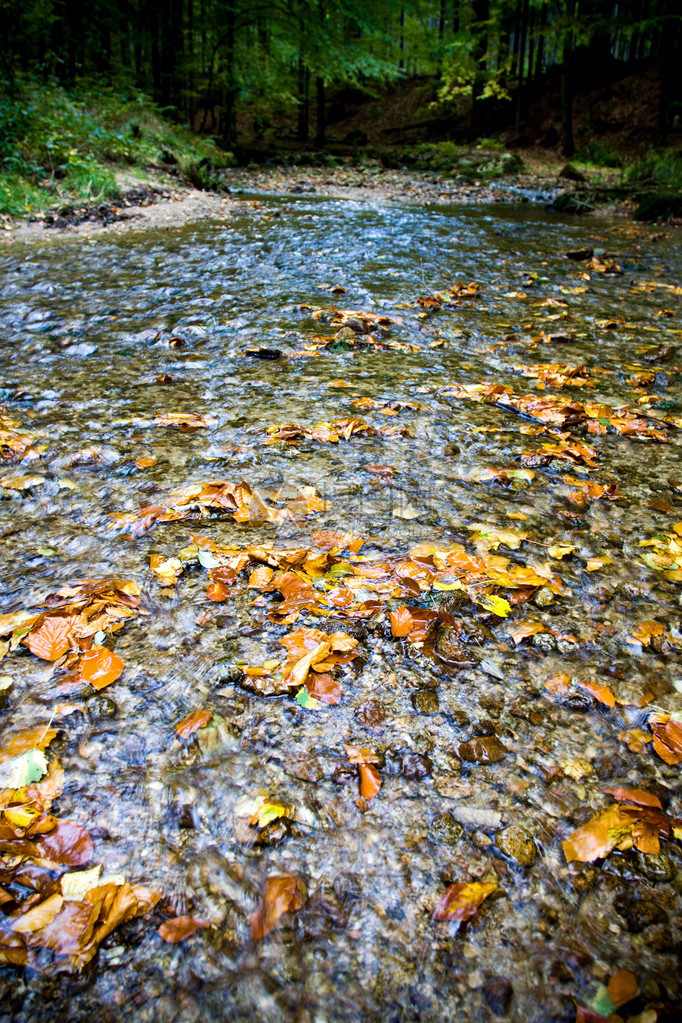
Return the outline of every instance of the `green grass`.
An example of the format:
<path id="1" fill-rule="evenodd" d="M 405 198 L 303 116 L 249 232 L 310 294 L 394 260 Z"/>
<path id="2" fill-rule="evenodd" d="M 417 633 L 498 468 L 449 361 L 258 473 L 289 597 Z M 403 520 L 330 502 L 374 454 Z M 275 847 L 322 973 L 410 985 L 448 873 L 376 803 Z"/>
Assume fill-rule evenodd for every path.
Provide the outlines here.
<path id="1" fill-rule="evenodd" d="M 118 193 L 116 170 L 128 169 L 139 174 L 162 163 L 171 155 L 180 168 L 201 168 L 193 177 L 204 188 L 216 184 L 215 174 L 205 169 L 205 160 L 215 167 L 224 165 L 226 157 L 210 139 L 201 139 L 184 127 L 169 122 L 144 94 L 131 87 L 113 87 L 97 82 L 81 83 L 69 92 L 56 83 L 18 82 L 13 96 L 0 92 L 0 214 L 18 216 L 69 200 L 94 201 L 112 198 Z"/>

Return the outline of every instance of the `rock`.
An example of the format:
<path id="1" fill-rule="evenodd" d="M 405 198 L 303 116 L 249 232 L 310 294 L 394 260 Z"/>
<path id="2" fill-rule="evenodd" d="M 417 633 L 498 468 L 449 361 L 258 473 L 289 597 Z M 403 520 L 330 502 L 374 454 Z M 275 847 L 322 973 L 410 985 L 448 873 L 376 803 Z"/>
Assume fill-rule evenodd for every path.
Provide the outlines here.
<path id="1" fill-rule="evenodd" d="M 510 981 L 505 977 L 497 974 L 486 979 L 482 987 L 482 993 L 485 1000 L 494 1014 L 498 1016 L 504 1016 L 508 1015 L 513 995 L 513 987 Z"/>
<path id="2" fill-rule="evenodd" d="M 350 328 L 355 333 L 363 334 L 368 332 L 367 325 L 360 319 L 356 317 L 351 317 L 345 321 L 344 328 Z"/>
<path id="3" fill-rule="evenodd" d="M 356 337 L 355 331 L 344 325 L 335 335 L 335 339 L 339 341 L 354 341 Z"/>
<path id="4" fill-rule="evenodd" d="M 98 346 L 92 343 L 82 342 L 83 343 L 68 345 L 64 350 L 64 355 L 80 358 L 86 357 L 93 354 L 97 351 Z"/>
<path id="5" fill-rule="evenodd" d="M 495 735 L 472 738 L 459 746 L 459 755 L 462 760 L 480 763 L 491 763 L 501 761 L 509 752 Z"/>
<path id="6" fill-rule="evenodd" d="M 583 183 L 586 181 L 586 177 L 569 162 L 560 170 L 558 177 L 564 179 L 575 182 Z"/>
<path id="7" fill-rule="evenodd" d="M 495 842 L 498 848 L 508 857 L 514 860 L 524 867 L 532 866 L 536 857 L 536 847 L 532 835 L 525 829 L 519 826 L 512 825 L 495 834 Z"/>
<path id="8" fill-rule="evenodd" d="M 87 713 L 88 717 L 92 722 L 116 717 L 118 710 L 117 705 L 113 699 L 105 695 L 98 694 L 89 700 L 87 706 Z"/>
<path id="9" fill-rule="evenodd" d="M 265 360 L 276 360 L 282 358 L 282 353 L 280 350 L 262 347 L 258 348 L 250 348 L 245 350 L 245 354 L 250 357 Z"/>
<path id="10" fill-rule="evenodd" d="M 445 812 L 438 815 L 432 820 L 429 831 L 434 838 L 439 841 L 449 845 L 455 845 L 459 840 L 463 832 L 463 826 L 455 820 L 451 813 Z"/>
<path id="11" fill-rule="evenodd" d="M 403 758 L 402 773 L 406 779 L 420 781 L 432 774 L 433 762 L 427 755 L 416 753 L 412 753 L 407 755 Z"/>
<path id="12" fill-rule="evenodd" d="M 491 830 L 499 828 L 502 823 L 502 817 L 498 812 L 481 807 L 469 806 L 457 806 L 451 812 L 454 819 L 465 826 Z"/>
<path id="13" fill-rule="evenodd" d="M 307 782 L 316 783 L 323 777 L 323 770 L 317 758 L 310 754 L 301 754 L 290 757 L 284 764 L 284 769 L 287 774 L 300 780 Z"/>
<path id="14" fill-rule="evenodd" d="M 566 258 L 576 261 L 583 261 L 591 259 L 594 253 L 593 249 L 588 247 L 567 251 L 566 254 Z"/>
<path id="15" fill-rule="evenodd" d="M 533 602 L 536 606 L 544 608 L 550 606 L 554 601 L 554 595 L 551 590 L 546 587 L 541 587 L 535 596 Z"/>
<path id="16" fill-rule="evenodd" d="M 653 924 L 667 923 L 667 915 L 661 906 L 652 899 L 644 897 L 641 892 L 633 893 L 627 891 L 615 896 L 614 905 L 619 915 L 625 919 L 627 928 L 630 933 L 637 934 Z"/>
<path id="17" fill-rule="evenodd" d="M 646 877 L 652 881 L 659 882 L 671 880 L 673 876 L 673 869 L 672 864 L 668 855 L 664 853 L 650 854 L 638 852 L 637 857 L 639 870 Z"/>
<path id="18" fill-rule="evenodd" d="M 470 653 L 460 641 L 462 629 L 456 625 L 442 623 L 438 628 L 435 649 L 436 655 L 449 664 L 462 666 L 472 666 L 475 662 Z"/>
<path id="19" fill-rule="evenodd" d="M 574 192 L 563 192 L 555 198 L 555 199 L 547 208 L 552 211 L 577 214 L 584 214 L 592 212 L 596 207 L 585 198 L 582 198 Z"/>
<path id="20" fill-rule="evenodd" d="M 370 699 L 356 709 L 354 717 L 358 721 L 366 726 L 373 727 L 382 723 L 385 721 L 385 709 L 383 703 L 376 699 Z"/>
<path id="21" fill-rule="evenodd" d="M 412 697 L 412 703 L 414 708 L 417 713 L 426 714 L 434 714 L 438 712 L 439 708 L 439 703 L 437 694 L 434 690 L 424 689 L 416 692 Z"/>

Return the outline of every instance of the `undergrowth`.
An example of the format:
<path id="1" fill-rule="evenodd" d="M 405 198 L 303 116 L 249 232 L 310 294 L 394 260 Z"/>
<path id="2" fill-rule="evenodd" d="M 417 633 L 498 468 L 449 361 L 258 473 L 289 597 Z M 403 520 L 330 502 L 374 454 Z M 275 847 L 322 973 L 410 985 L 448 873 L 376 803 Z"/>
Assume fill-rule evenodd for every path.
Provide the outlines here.
<path id="1" fill-rule="evenodd" d="M 125 168 L 143 171 L 163 165 L 176 167 L 201 187 L 210 187 L 215 183 L 213 168 L 222 166 L 225 159 L 212 140 L 200 139 L 186 128 L 168 121 L 144 94 L 133 88 L 113 87 L 94 81 L 82 83 L 68 91 L 54 82 L 42 83 L 26 80 L 15 83 L 14 93 L 0 92 L 0 214 L 19 216 L 66 200 L 97 201 L 113 198 L 118 194 L 116 171 Z"/>

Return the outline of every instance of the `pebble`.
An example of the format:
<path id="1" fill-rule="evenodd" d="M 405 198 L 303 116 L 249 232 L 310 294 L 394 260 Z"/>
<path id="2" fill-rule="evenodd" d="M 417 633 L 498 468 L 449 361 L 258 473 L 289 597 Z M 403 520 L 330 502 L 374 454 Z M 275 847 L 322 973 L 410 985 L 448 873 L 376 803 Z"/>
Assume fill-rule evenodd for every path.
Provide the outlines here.
<path id="1" fill-rule="evenodd" d="M 416 692 L 412 697 L 412 703 L 416 712 L 423 714 L 434 714 L 438 712 L 439 708 L 439 704 L 438 697 L 435 691 L 424 689 Z"/>
<path id="2" fill-rule="evenodd" d="M 506 856 L 514 860 L 524 867 L 532 866 L 536 858 L 536 847 L 532 835 L 523 827 L 512 825 L 495 834 L 495 844 Z"/>
<path id="3" fill-rule="evenodd" d="M 501 761 L 507 755 L 508 751 L 494 735 L 472 738 L 459 746 L 459 754 L 462 760 L 480 763 L 489 763 Z"/>
<path id="4" fill-rule="evenodd" d="M 429 829 L 432 836 L 438 840 L 449 845 L 455 845 L 459 840 L 463 832 L 463 828 L 461 824 L 455 820 L 451 813 L 445 812 L 436 816 L 432 821 Z"/>

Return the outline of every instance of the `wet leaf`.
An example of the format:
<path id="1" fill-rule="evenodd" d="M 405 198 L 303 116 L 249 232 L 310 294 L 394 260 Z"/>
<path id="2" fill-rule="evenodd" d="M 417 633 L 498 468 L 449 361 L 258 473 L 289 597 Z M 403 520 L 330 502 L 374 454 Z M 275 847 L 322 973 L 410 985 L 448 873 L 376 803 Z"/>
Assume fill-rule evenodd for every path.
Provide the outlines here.
<path id="1" fill-rule="evenodd" d="M 36 844 L 42 858 L 51 862 L 71 866 L 80 866 L 92 860 L 93 846 L 91 838 L 82 826 L 76 822 L 65 820 L 57 820 L 56 827 L 49 833 L 41 837 Z"/>
<path id="2" fill-rule="evenodd" d="M 93 648 L 82 655 L 79 665 L 80 676 L 98 691 L 115 682 L 121 675 L 125 666 L 123 660 L 119 655 L 103 646 L 93 647 Z"/>
<path id="3" fill-rule="evenodd" d="M 675 765 L 682 762 L 682 724 L 666 714 L 653 714 L 649 716 L 648 722 L 653 734 L 653 740 L 654 748 L 659 756 L 668 764 Z"/>
<path id="4" fill-rule="evenodd" d="M 408 635 L 414 627 L 415 623 L 414 619 L 408 607 L 401 607 L 389 613 L 389 618 L 391 626 L 391 632 L 394 637 L 403 637 Z"/>
<path id="5" fill-rule="evenodd" d="M 26 644 L 33 654 L 48 661 L 55 661 L 71 648 L 73 640 L 73 632 L 71 623 L 67 618 L 59 617 L 45 617 L 38 628 L 31 632 L 26 639 Z"/>
<path id="6" fill-rule="evenodd" d="M 205 709 L 197 709 L 185 717 L 175 726 L 175 730 L 178 736 L 183 739 L 188 739 L 198 730 L 205 727 L 213 717 L 213 712 Z"/>
<path id="7" fill-rule="evenodd" d="M 168 558 L 164 558 L 160 555 L 152 554 L 150 558 L 150 567 L 163 586 L 174 586 L 178 580 L 183 571 L 183 565 L 179 558 L 174 557 Z"/>
<path id="8" fill-rule="evenodd" d="M 290 875 L 282 875 L 268 878 L 262 902 L 251 918 L 253 940 L 257 942 L 269 934 L 275 927 L 282 915 L 288 912 L 294 912 L 301 908 L 307 896 L 306 886 L 300 878 Z"/>
<path id="9" fill-rule="evenodd" d="M 194 934 L 197 930 L 209 927 L 208 922 L 199 918 L 184 915 L 168 920 L 161 924 L 157 932 L 165 942 L 172 943 L 177 943 L 182 941 Z"/>
<path id="10" fill-rule="evenodd" d="M 475 915 L 482 902 L 498 889 L 498 884 L 494 882 L 486 883 L 473 882 L 469 883 L 458 883 L 450 885 L 439 899 L 437 903 L 432 917 L 434 921 L 466 921 Z"/>
<path id="11" fill-rule="evenodd" d="M 40 780 L 47 771 L 47 762 L 44 752 L 39 749 L 33 749 L 16 757 L 3 761 L 0 765 L 0 788 L 13 789 L 20 789 Z"/>
<path id="12" fill-rule="evenodd" d="M 639 990 L 639 986 L 636 977 L 631 971 L 625 970 L 621 970 L 610 976 L 607 987 L 608 993 L 614 1006 L 617 1008 L 627 1003 L 637 996 Z"/>
<path id="13" fill-rule="evenodd" d="M 371 764 L 363 763 L 358 765 L 359 775 L 359 786 L 360 796 L 369 802 L 375 798 L 381 787 L 381 780 L 377 769 Z"/>

